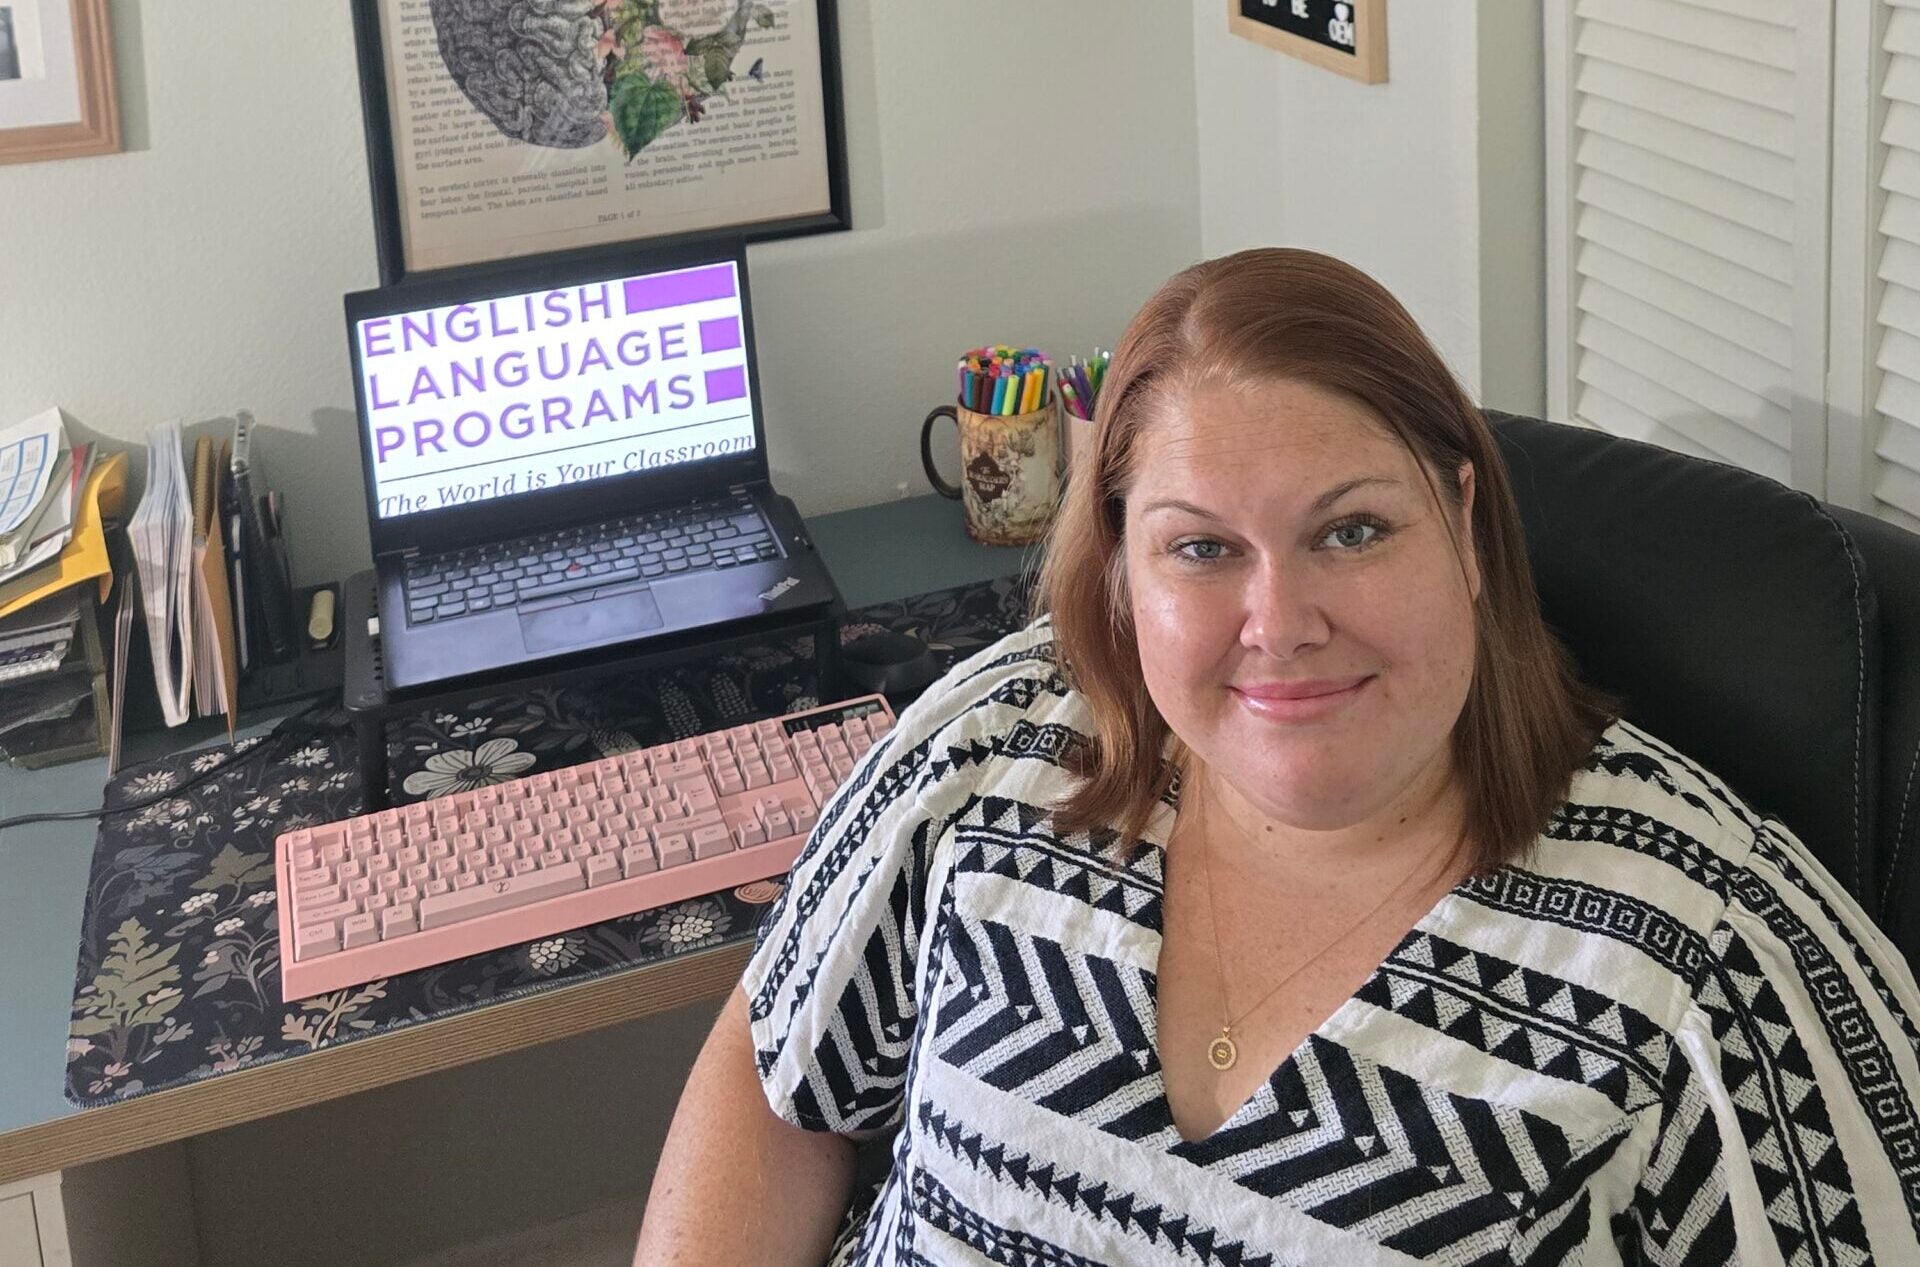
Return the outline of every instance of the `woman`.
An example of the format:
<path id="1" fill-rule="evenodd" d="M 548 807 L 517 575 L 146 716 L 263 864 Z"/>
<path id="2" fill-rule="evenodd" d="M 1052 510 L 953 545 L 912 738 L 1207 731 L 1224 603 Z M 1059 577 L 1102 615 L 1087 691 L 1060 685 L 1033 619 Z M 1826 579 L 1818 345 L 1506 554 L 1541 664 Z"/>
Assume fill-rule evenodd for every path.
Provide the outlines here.
<path id="1" fill-rule="evenodd" d="M 906 711 L 825 812 L 691 1078 L 657 1176 L 637 1262 L 857 1263 L 1920 1262 L 1920 1140 L 1913 1137 L 1916 987 L 1902 961 L 1796 839 L 1576 682 L 1537 611 L 1513 501 L 1488 428 L 1405 311 L 1370 278 L 1311 252 L 1265 250 L 1213 261 L 1175 276 L 1132 321 L 1099 400 L 1096 451 L 1070 487 L 1041 581 L 1050 614 L 957 667 Z M 886 1182 L 845 1220 L 855 1139 L 896 1129 Z M 1828 963 L 1816 1003 L 1801 964 Z"/>

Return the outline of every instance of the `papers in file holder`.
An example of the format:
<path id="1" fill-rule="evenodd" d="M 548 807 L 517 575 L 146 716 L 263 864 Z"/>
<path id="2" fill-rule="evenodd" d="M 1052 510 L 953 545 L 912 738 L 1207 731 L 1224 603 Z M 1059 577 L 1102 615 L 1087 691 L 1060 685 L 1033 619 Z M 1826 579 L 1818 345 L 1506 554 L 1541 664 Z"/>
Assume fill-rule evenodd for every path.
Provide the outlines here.
<path id="1" fill-rule="evenodd" d="M 192 665 L 192 613 L 189 573 L 192 550 L 192 525 L 186 476 L 181 457 L 181 427 L 177 419 L 149 431 L 145 490 L 129 529 L 140 581 L 155 680 L 164 721 L 170 728 L 188 720 Z"/>
<path id="2" fill-rule="evenodd" d="M 197 701 L 201 714 L 225 713 L 231 734 L 238 702 L 237 663 L 220 518 L 215 512 L 215 476 L 211 445 L 204 439 L 197 444 L 191 484 L 182 457 L 181 425 L 176 419 L 150 431 L 146 489 L 129 529 L 163 719 L 168 726 L 181 725 L 191 714 L 190 703 Z"/>
<path id="3" fill-rule="evenodd" d="M 48 562 L 0 579 L 0 619 L 13 614 L 50 595 L 83 582 L 97 581 L 103 602 L 111 586 L 111 572 L 103 520 L 121 515 L 126 491 L 127 454 L 110 454 L 94 462 L 86 476 L 67 544 Z"/>
<path id="4" fill-rule="evenodd" d="M 230 741 L 234 736 L 239 689 L 234 607 L 229 593 L 226 554 L 216 492 L 218 479 L 213 444 L 206 436 L 196 441 L 192 501 L 193 525 L 194 661 L 194 690 L 197 709 L 203 715 L 225 713 Z"/>
<path id="5" fill-rule="evenodd" d="M 13 535 L 28 527 L 43 505 L 44 498 L 51 484 L 59 457 L 68 447 L 61 415 L 57 407 L 0 434 L 0 563 L 11 564 L 16 542 Z"/>

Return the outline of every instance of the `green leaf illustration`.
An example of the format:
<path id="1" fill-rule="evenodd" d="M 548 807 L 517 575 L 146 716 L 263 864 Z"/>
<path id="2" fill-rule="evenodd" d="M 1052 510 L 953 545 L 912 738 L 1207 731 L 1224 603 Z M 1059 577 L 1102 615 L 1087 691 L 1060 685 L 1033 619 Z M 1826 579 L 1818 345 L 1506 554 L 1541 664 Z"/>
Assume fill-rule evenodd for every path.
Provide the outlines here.
<path id="1" fill-rule="evenodd" d="M 214 891 L 233 886 L 245 887 L 252 884 L 272 880 L 274 873 L 273 858 L 268 855 L 243 853 L 229 844 L 214 859 L 206 875 L 194 881 L 191 887 L 197 890 Z"/>
<path id="2" fill-rule="evenodd" d="M 733 50 L 715 47 L 707 50 L 701 61 L 709 87 L 708 92 L 716 92 L 733 78 L 732 61 Z"/>
<path id="3" fill-rule="evenodd" d="M 628 158 L 631 158 L 684 116 L 685 107 L 678 93 L 669 85 L 635 75 L 624 75 L 616 78 L 612 94 L 611 111 Z"/>
<path id="4" fill-rule="evenodd" d="M 756 26 L 763 29 L 772 27 L 775 23 L 775 18 L 770 8 L 765 5 L 756 5 L 753 10 L 752 17 Z"/>
<path id="5" fill-rule="evenodd" d="M 72 1033 L 85 1037 L 135 1025 L 155 1023 L 172 1011 L 183 995 L 176 987 L 180 971 L 173 961 L 180 948 L 176 945 L 161 947 L 149 944 L 146 929 L 135 919 L 129 918 L 109 937 L 109 949 L 98 974 L 78 999 L 82 1015 L 73 1021 Z"/>
<path id="6" fill-rule="evenodd" d="M 621 43 L 626 46 L 632 46 L 638 43 L 641 31 L 647 26 L 661 24 L 661 17 L 657 0 L 626 0 L 618 9 L 612 22 Z"/>

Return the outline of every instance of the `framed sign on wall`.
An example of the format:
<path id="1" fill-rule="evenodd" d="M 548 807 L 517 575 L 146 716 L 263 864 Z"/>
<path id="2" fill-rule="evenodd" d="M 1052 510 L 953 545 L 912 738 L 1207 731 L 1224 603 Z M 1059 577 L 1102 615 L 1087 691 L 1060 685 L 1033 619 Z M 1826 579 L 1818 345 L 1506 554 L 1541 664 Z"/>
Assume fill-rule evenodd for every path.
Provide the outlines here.
<path id="1" fill-rule="evenodd" d="M 383 285 L 430 272 L 532 256 L 730 234 L 752 240 L 850 227 L 834 0 L 353 0 L 377 239 Z"/>
<path id="2" fill-rule="evenodd" d="M 1387 81 L 1386 0 L 1228 0 L 1230 31 L 1369 85 Z"/>

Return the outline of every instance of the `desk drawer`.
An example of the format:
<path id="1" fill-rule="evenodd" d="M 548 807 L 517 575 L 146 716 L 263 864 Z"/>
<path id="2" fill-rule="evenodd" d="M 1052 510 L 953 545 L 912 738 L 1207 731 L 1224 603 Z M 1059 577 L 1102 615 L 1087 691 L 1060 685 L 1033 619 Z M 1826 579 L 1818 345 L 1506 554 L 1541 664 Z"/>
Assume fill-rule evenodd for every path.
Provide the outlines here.
<path id="1" fill-rule="evenodd" d="M 0 1186 L 0 1266 L 13 1267 L 71 1267 L 71 1258 L 60 1194 L 60 1175 L 56 1173 Z"/>

